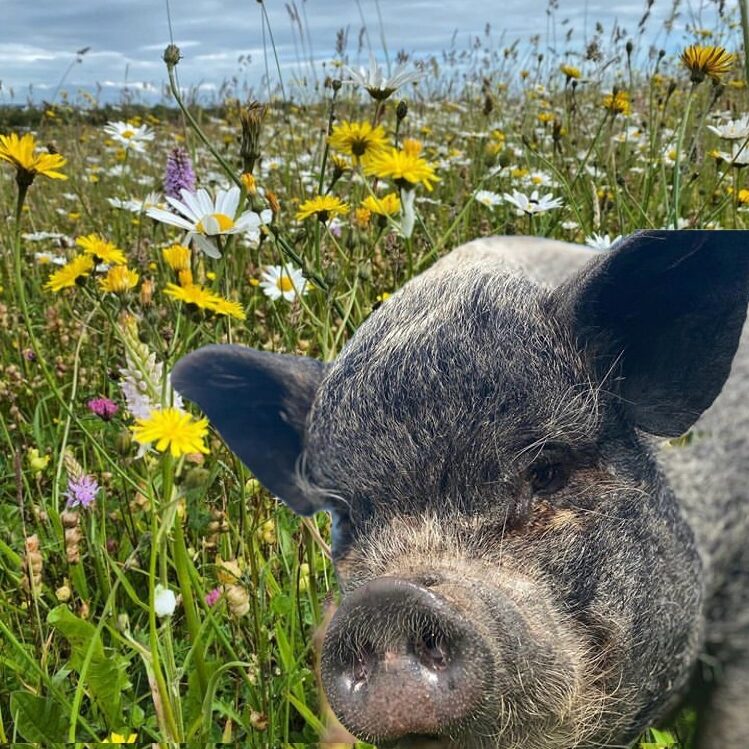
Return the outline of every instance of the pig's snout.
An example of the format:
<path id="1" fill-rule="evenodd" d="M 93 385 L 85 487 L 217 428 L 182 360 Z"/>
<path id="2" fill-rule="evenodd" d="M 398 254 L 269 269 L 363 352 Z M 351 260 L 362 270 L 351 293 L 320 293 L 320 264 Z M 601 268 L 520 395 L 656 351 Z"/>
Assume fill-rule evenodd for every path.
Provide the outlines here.
<path id="1" fill-rule="evenodd" d="M 414 582 L 392 577 L 382 577 L 360 587 L 345 597 L 326 634 L 322 655 L 322 680 L 331 706 L 342 723 L 357 736 L 373 741 L 390 741 L 407 737 L 416 742 L 446 735 L 475 716 L 487 694 L 491 693 L 493 659 L 485 640 L 463 614 L 439 594 Z"/>

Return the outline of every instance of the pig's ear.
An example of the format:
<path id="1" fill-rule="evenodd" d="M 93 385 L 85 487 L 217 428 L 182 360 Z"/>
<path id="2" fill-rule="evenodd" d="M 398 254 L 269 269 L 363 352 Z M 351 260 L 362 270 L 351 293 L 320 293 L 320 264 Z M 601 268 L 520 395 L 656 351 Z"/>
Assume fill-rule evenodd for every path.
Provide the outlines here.
<path id="1" fill-rule="evenodd" d="M 307 496 L 297 479 L 297 462 L 303 452 L 306 419 L 324 372 L 324 364 L 311 358 L 258 351 L 247 347 L 232 345 L 209 345 L 194 352 L 179 360 L 171 374 L 171 382 L 179 393 L 198 404 L 229 446 L 253 472 L 264 486 L 298 513 L 308 515 L 321 508 L 312 497 Z"/>
<path id="2" fill-rule="evenodd" d="M 552 293 L 555 307 L 580 344 L 595 358 L 599 379 L 610 373 L 617 381 L 603 386 L 618 393 L 630 420 L 643 431 L 662 436 L 676 436 L 686 432 L 720 392 L 728 376 L 746 316 L 749 297 L 749 231 L 650 231 L 631 235 Z"/>

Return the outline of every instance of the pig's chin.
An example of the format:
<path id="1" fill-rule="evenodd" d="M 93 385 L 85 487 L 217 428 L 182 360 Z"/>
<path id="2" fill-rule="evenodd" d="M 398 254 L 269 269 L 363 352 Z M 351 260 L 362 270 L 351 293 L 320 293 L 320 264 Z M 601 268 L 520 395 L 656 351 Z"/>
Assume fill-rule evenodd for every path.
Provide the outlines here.
<path id="1" fill-rule="evenodd" d="M 505 575 L 501 586 L 470 578 L 455 579 L 447 569 L 441 574 L 375 577 L 346 594 L 324 638 L 321 676 L 330 704 L 339 719 L 356 737 L 376 743 L 383 749 L 517 749 L 564 749 L 578 744 L 592 716 L 581 713 L 581 706 L 591 704 L 582 672 L 583 653 L 552 611 L 535 585 L 519 578 L 510 582 Z"/>

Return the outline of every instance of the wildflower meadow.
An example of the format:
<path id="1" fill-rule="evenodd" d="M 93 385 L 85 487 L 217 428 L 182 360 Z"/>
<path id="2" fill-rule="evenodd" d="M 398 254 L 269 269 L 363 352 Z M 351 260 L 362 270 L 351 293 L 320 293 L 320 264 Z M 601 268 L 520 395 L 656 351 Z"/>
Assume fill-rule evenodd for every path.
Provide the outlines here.
<path id="1" fill-rule="evenodd" d="M 0 675 L 0 743 L 39 745 L 115 743 L 208 745 L 237 742 L 250 747 L 351 746 L 355 742 L 334 719 L 319 688 L 316 660 L 322 628 L 336 601 L 336 581 L 330 556 L 328 515 L 298 518 L 272 497 L 224 444 L 207 419 L 171 387 L 170 370 L 181 356 L 207 343 L 232 342 L 331 361 L 361 323 L 404 283 L 462 242 L 494 234 L 531 234 L 591 245 L 604 253 L 617 238 L 643 228 L 749 229 L 749 104 L 741 18 L 723 5 L 717 25 L 704 29 L 691 19 L 662 47 L 650 45 L 647 15 L 634 33 L 599 25 L 584 46 L 545 47 L 538 37 L 511 43 L 488 30 L 466 49 L 423 58 L 358 49 L 341 34 L 317 87 L 270 72 L 279 85 L 259 87 L 250 98 L 232 90 L 208 103 L 193 98 L 177 84 L 180 62 L 189 51 L 166 43 L 162 62 L 171 90 L 161 107 L 126 100 L 109 106 L 70 90 L 47 105 L 0 109 Z M 641 737 L 641 747 L 688 747 L 695 714 L 690 710 Z"/>

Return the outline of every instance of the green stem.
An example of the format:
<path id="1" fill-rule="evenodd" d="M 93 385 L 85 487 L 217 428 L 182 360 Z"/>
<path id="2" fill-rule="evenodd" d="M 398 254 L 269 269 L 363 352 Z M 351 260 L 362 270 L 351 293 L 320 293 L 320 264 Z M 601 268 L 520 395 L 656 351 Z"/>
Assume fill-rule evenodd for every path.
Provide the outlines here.
<path id="1" fill-rule="evenodd" d="M 674 179 L 672 201 L 672 218 L 671 222 L 674 229 L 678 229 L 678 220 L 680 215 L 681 181 L 681 159 L 682 149 L 687 127 L 695 88 L 694 84 L 690 86 L 685 110 L 682 116 L 682 121 L 676 146 L 676 154 L 674 170 Z"/>

